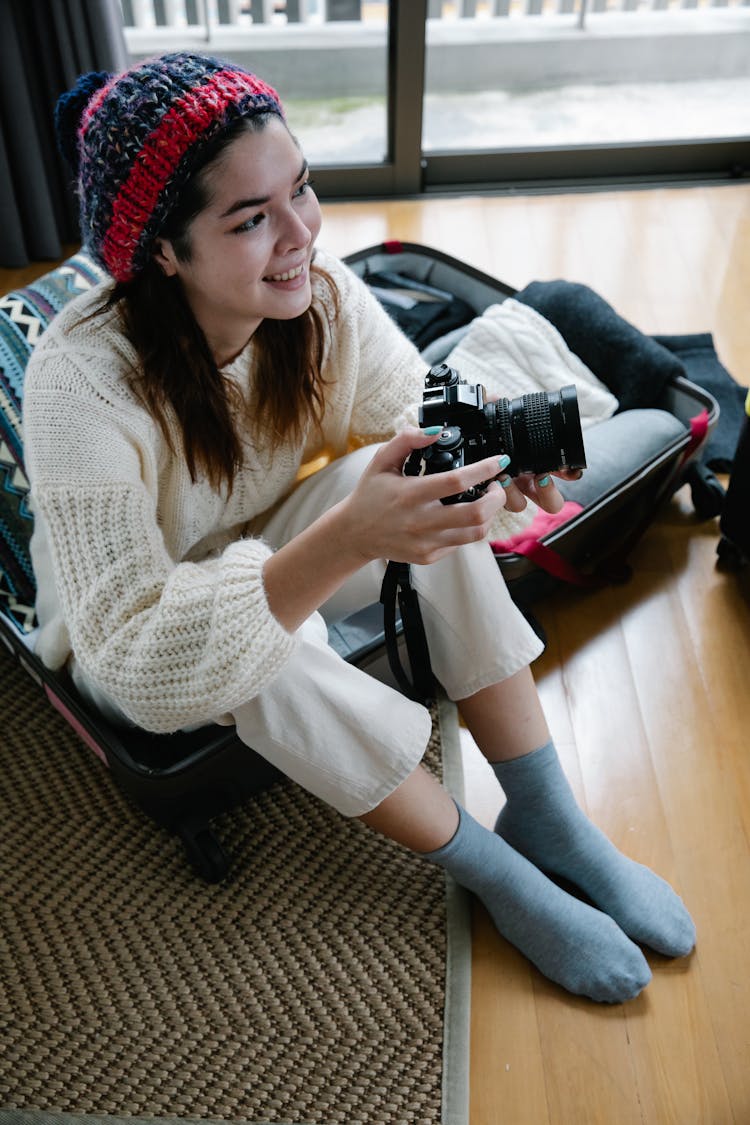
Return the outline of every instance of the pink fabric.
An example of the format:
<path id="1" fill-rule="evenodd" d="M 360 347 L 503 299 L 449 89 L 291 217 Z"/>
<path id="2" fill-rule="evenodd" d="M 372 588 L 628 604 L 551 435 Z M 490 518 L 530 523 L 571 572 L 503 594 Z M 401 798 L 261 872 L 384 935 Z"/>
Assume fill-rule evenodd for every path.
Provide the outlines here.
<path id="1" fill-rule="evenodd" d="M 492 541 L 491 546 L 495 553 L 524 553 L 524 549 L 531 544 L 535 543 L 578 514 L 583 510 L 581 505 L 573 501 L 565 501 L 560 511 L 554 514 L 548 513 L 540 509 L 529 526 L 505 540 Z"/>

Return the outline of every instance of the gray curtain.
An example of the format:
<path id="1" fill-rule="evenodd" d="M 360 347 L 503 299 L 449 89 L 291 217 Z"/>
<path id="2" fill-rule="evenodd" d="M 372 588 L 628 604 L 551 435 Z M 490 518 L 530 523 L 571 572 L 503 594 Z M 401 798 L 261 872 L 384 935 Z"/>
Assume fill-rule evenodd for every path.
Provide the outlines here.
<path id="1" fill-rule="evenodd" d="M 80 74 L 93 70 L 117 72 L 128 66 L 119 0 L 0 0 L 0 267 L 22 267 L 31 261 L 61 258 L 63 243 L 79 241 L 77 207 L 69 182 L 70 174 L 58 151 L 54 135 L 53 112 L 58 95 L 71 88 Z"/>

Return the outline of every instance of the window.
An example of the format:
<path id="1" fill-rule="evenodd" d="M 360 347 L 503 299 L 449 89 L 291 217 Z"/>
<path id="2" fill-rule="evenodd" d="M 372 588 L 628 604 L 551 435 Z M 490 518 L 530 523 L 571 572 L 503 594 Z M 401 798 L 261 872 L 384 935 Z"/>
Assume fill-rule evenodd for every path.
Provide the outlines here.
<path id="1" fill-rule="evenodd" d="M 404 194 L 461 187 L 488 188 L 741 175 L 750 163 L 750 78 L 746 77 L 750 42 L 750 7 L 734 0 L 634 0 L 121 0 L 132 59 L 190 46 L 236 60 L 278 87 L 293 131 L 300 136 L 323 197 Z"/>

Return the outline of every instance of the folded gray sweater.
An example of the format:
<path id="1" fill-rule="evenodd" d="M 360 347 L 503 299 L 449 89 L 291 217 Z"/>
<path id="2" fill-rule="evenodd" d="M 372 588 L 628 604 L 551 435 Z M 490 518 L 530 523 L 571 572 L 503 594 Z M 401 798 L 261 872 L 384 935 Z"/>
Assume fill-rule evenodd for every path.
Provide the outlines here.
<path id="1" fill-rule="evenodd" d="M 586 285 L 562 280 L 532 282 L 515 295 L 517 300 L 531 306 L 555 326 L 567 344 L 618 399 L 620 411 L 653 405 L 658 399 L 664 386 L 673 376 L 686 374 L 684 365 L 674 353 L 637 329 L 621 316 L 600 296 Z"/>

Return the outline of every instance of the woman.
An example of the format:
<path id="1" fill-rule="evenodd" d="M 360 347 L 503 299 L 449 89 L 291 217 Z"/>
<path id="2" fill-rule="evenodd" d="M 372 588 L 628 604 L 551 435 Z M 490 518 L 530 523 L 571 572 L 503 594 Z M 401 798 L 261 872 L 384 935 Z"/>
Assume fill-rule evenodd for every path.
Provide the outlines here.
<path id="1" fill-rule="evenodd" d="M 65 308 L 35 350 L 25 384 L 25 439 L 36 519 L 32 553 L 40 591 L 38 653 L 54 669 L 67 664 L 80 691 L 111 717 L 163 732 L 212 721 L 235 723 L 240 738 L 325 801 L 445 868 L 483 900 L 500 931 L 554 982 L 596 1000 L 618 1002 L 636 996 L 651 978 L 638 942 L 671 956 L 687 955 L 694 943 L 694 925 L 677 895 L 656 875 L 619 854 L 578 809 L 561 770 L 529 668 L 541 645 L 511 601 L 485 539 L 492 516 L 504 505 L 520 511 L 527 495 L 552 512 L 562 500 L 550 478 L 504 478 L 505 458 L 419 479 L 401 475 L 407 453 L 436 439 L 410 424 L 423 387 L 424 363 L 361 283 L 341 263 L 315 248 L 322 220 L 304 160 L 273 89 L 240 68 L 198 55 L 176 54 L 146 62 L 119 76 L 89 75 L 61 101 L 56 118 L 62 146 L 77 171 L 84 243 L 114 279 Z M 325 619 L 377 599 L 385 558 L 411 562 L 435 670 L 508 796 L 494 833 L 479 826 L 419 764 L 431 729 L 427 711 L 337 658 L 327 643 Z M 441 498 L 492 479 L 483 499 L 445 506 Z M 565 894 L 543 871 L 575 881 L 594 905 Z M 332 463 L 298 484 L 300 467 L 325 451 Z"/>

